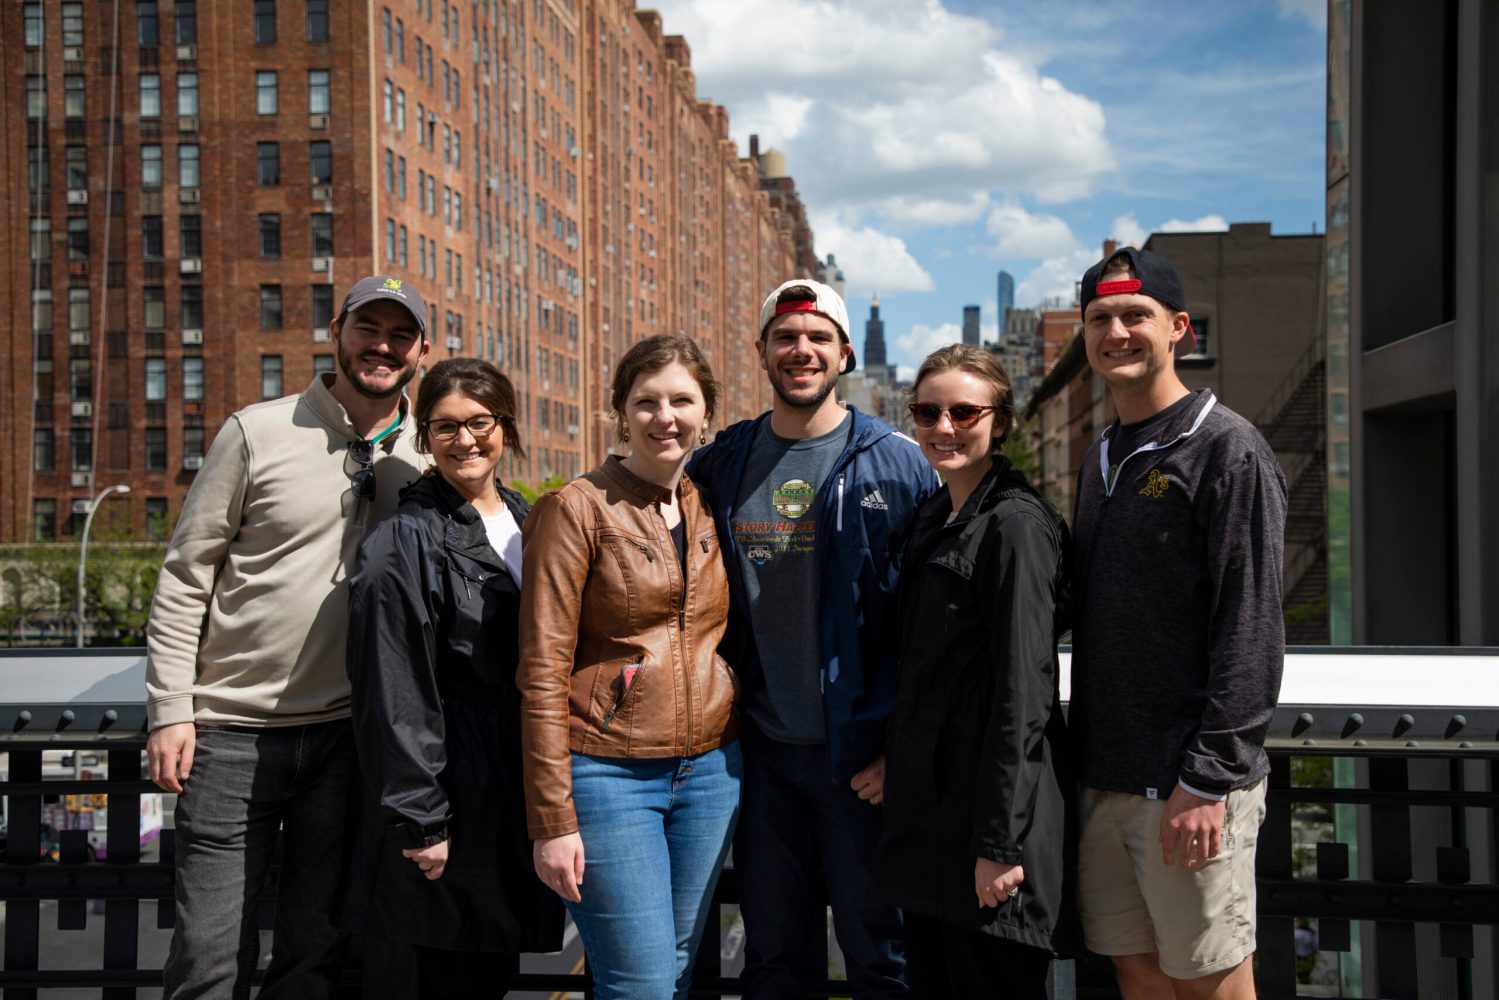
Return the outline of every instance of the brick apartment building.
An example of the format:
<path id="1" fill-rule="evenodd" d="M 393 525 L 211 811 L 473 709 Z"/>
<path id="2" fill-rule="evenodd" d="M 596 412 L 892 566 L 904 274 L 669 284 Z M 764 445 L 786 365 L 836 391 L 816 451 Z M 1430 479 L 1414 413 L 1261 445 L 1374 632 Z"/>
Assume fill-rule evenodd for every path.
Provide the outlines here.
<path id="1" fill-rule="evenodd" d="M 528 461 L 513 460 L 509 475 L 529 481 L 578 474 L 601 458 L 612 438 L 605 416 L 612 364 L 633 341 L 658 332 L 686 332 L 699 339 L 729 391 L 721 424 L 769 405 L 750 347 L 760 296 L 793 273 L 812 239 L 789 179 L 768 178 L 757 156 L 741 158 L 729 135 L 727 110 L 698 99 L 686 40 L 663 34 L 659 16 L 626 0 L 375 0 L 266 0 L 138 2 L 117 5 L 81 0 L 0 5 L 5 127 L 0 263 L 11 293 L 0 321 L 7 348 L 0 371 L 11 404 L 0 447 L 0 542 L 58 538 L 82 518 L 95 491 L 119 482 L 132 489 L 107 509 L 137 535 L 160 534 L 175 513 L 218 426 L 243 404 L 295 392 L 335 363 L 328 328 L 347 285 L 363 273 L 390 272 L 416 284 L 429 304 L 430 360 L 470 354 L 494 361 L 517 382 Z"/>

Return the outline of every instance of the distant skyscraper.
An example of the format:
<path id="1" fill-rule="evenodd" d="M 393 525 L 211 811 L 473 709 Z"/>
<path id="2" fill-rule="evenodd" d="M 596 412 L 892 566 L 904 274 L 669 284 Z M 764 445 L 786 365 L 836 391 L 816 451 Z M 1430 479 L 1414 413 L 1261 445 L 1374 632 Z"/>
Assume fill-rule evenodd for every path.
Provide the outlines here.
<path id="1" fill-rule="evenodd" d="M 884 337 L 884 324 L 879 315 L 878 297 L 876 292 L 872 297 L 869 317 L 865 325 L 865 341 L 863 355 L 860 360 L 861 366 L 871 373 L 871 379 L 876 372 L 882 371 L 886 365 L 886 349 Z"/>
<path id="2" fill-rule="evenodd" d="M 980 341 L 980 307 L 976 305 L 964 306 L 963 315 L 962 340 L 964 344 L 978 345 Z"/>
<path id="3" fill-rule="evenodd" d="M 1001 270 L 997 277 L 997 299 L 998 323 L 997 327 L 1002 337 L 1007 327 L 1007 320 L 1009 312 L 1014 308 L 1014 277 L 1006 271 Z"/>

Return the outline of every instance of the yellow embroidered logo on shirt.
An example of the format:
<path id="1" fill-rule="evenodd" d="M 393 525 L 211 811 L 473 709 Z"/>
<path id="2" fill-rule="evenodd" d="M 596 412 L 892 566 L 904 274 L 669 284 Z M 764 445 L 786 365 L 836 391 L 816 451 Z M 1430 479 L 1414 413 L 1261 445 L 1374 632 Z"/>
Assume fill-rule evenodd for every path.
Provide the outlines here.
<path id="1" fill-rule="evenodd" d="M 1170 483 L 1169 479 L 1157 469 L 1151 469 L 1145 484 L 1138 492 L 1142 495 L 1158 499 L 1164 495 Z"/>

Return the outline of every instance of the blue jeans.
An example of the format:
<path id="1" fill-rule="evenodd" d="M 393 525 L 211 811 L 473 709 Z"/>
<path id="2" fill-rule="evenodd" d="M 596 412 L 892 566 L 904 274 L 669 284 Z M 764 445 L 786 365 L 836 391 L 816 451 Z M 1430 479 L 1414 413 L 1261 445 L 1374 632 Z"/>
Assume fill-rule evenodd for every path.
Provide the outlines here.
<path id="1" fill-rule="evenodd" d="M 693 960 L 709 913 L 709 905 L 730 843 L 738 806 L 742 764 L 739 744 L 734 743 L 692 758 L 626 759 L 572 755 L 573 800 L 584 845 L 585 868 L 580 903 L 566 903 L 583 943 L 594 980 L 596 999 L 686 997 L 691 981 Z"/>
<path id="2" fill-rule="evenodd" d="M 164 975 L 166 1000 L 247 999 L 260 952 L 256 913 L 279 836 L 284 850 L 276 903 L 273 956 L 259 995 L 262 1000 L 317 1000 L 331 996 L 343 957 L 332 915 L 345 853 L 345 830 L 354 753 L 349 720 L 290 727 L 198 727 L 192 771 L 176 807 L 176 920 Z"/>
<path id="3" fill-rule="evenodd" d="M 882 824 L 882 809 L 859 799 L 847 782 L 834 782 L 826 745 L 792 745 L 771 739 L 746 725 L 743 739 L 745 766 L 742 806 L 734 857 L 746 934 L 745 966 L 741 981 L 745 1000 L 774 1000 L 807 995 L 809 983 L 827 978 L 825 912 L 812 890 L 819 856 L 838 943 L 843 953 L 851 994 L 857 999 L 909 996 L 905 978 L 905 947 L 900 910 L 875 895 L 873 873 Z"/>

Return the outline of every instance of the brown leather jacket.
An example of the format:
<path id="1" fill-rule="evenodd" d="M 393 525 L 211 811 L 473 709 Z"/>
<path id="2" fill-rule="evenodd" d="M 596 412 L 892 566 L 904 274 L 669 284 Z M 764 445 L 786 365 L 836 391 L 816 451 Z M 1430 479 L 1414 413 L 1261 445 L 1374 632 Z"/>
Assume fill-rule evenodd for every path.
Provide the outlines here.
<path id="1" fill-rule="evenodd" d="M 647 758 L 693 756 L 715 748 L 737 736 L 737 679 L 716 650 L 728 622 L 728 585 L 712 518 L 697 489 L 684 475 L 678 493 L 686 534 L 686 577 L 658 505 L 669 493 L 630 474 L 616 457 L 539 500 L 524 523 L 518 683 L 523 701 L 521 732 L 529 835 L 535 840 L 573 832 L 579 829 L 572 803 L 570 751 L 606 757 Z"/>

